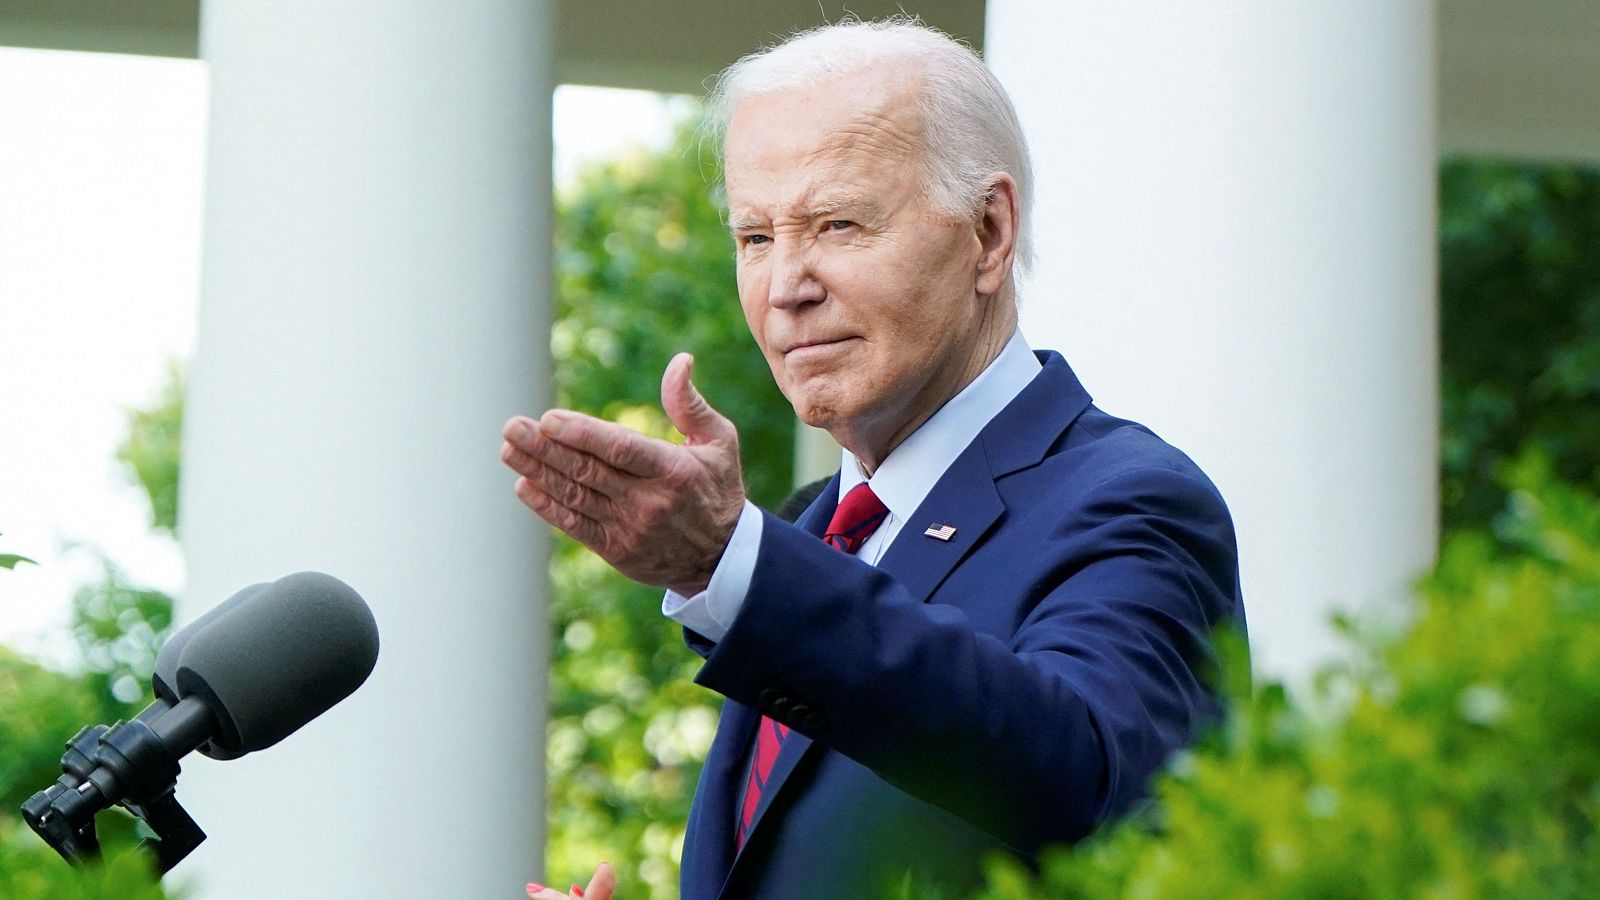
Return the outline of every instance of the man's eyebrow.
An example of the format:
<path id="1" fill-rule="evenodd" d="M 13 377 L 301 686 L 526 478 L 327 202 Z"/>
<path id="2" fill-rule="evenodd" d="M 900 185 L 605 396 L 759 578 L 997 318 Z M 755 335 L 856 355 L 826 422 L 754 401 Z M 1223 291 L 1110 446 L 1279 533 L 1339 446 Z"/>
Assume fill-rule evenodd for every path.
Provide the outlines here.
<path id="1" fill-rule="evenodd" d="M 843 210 L 859 211 L 869 213 L 876 212 L 879 206 L 865 195 L 853 192 L 844 194 L 828 194 L 813 199 L 800 201 L 796 207 L 802 211 L 795 214 L 799 218 L 812 219 L 833 214 Z M 767 219 L 751 215 L 731 214 L 728 220 L 728 229 L 735 232 L 767 226 Z"/>
<path id="2" fill-rule="evenodd" d="M 827 194 L 813 199 L 806 205 L 808 209 L 808 217 L 813 218 L 838 212 L 842 210 L 859 210 L 871 212 L 877 210 L 877 205 L 863 194 L 853 193 Z"/>

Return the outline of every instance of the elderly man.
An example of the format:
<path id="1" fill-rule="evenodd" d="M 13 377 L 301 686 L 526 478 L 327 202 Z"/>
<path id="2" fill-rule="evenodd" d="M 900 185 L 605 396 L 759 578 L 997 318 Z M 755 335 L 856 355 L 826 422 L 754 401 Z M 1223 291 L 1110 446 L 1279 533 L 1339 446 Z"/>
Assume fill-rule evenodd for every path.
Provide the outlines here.
<path id="1" fill-rule="evenodd" d="M 873 896 L 907 881 L 961 889 L 978 881 L 981 859 L 996 850 L 1032 858 L 1043 845 L 1077 840 L 1145 795 L 1150 775 L 1221 712 L 1202 675 L 1212 660 L 1210 631 L 1243 620 L 1232 526 L 1220 495 L 1190 459 L 1140 426 L 1099 411 L 1059 354 L 1031 352 L 1017 328 L 1014 272 L 1027 255 L 1028 160 L 1020 129 L 1004 91 L 971 50 L 912 22 L 829 25 L 738 62 L 719 82 L 728 206 L 742 310 L 778 384 L 802 421 L 826 429 L 845 450 L 841 471 L 793 526 L 744 499 L 735 429 L 694 388 L 687 354 L 671 360 L 662 382 L 662 405 L 687 442 L 674 446 L 568 410 L 508 421 L 502 458 L 520 474 L 515 493 L 535 512 L 632 578 L 669 589 L 663 607 L 706 661 L 696 681 L 727 698 L 691 814 L 681 873 L 684 898 Z"/>

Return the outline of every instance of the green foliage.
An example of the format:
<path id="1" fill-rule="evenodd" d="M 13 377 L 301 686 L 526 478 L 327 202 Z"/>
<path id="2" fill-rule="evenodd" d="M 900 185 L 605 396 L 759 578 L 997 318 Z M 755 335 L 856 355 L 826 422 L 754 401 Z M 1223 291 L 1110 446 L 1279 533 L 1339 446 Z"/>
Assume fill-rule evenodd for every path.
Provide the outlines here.
<path id="1" fill-rule="evenodd" d="M 10 553 L 0 553 L 0 568 L 10 570 L 14 569 L 16 565 L 23 563 L 35 564 L 35 561 L 30 558 L 16 554 Z"/>
<path id="2" fill-rule="evenodd" d="M 1506 499 L 1494 475 L 1525 443 L 1542 447 L 1562 479 L 1584 483 L 1600 468 L 1600 323 L 1600 169 L 1461 160 L 1442 165 L 1440 183 L 1442 474 L 1442 516 L 1445 529 L 1485 525 Z"/>
<path id="3" fill-rule="evenodd" d="M 1469 529 L 1449 539 L 1436 570 L 1424 585 L 1413 626 L 1399 639 L 1358 633 L 1359 662 L 1324 671 L 1308 713 L 1271 683 L 1237 698 L 1231 723 L 1214 740 L 1180 759 L 1158 785 L 1159 813 L 1109 830 L 1078 848 L 1049 853 L 1039 882 L 1009 863 L 996 863 L 987 898 L 1352 898 L 1591 898 L 1600 874 L 1600 612 L 1600 499 L 1554 480 L 1547 456 L 1530 451 L 1508 469 L 1509 507 L 1496 521 L 1495 533 Z"/>
<path id="4" fill-rule="evenodd" d="M 66 741 L 83 726 L 98 721 L 99 707 L 81 679 L 48 669 L 21 657 L 7 648 L 0 647 L 0 752 L 0 818 L 14 815 L 21 802 L 60 776 L 59 760 Z"/>
<path id="5" fill-rule="evenodd" d="M 169 364 L 167 378 L 154 401 L 148 406 L 131 410 L 128 414 L 128 433 L 116 456 L 135 477 L 149 499 L 153 527 L 168 534 L 177 535 L 179 477 L 185 376 L 183 367 L 175 361 Z"/>
<path id="6" fill-rule="evenodd" d="M 732 248 L 710 172 L 703 172 L 691 123 L 685 123 L 670 153 L 636 155 L 588 170 L 558 203 L 557 252 L 558 297 L 552 339 L 558 404 L 610 418 L 660 438 L 672 434 L 659 406 L 659 376 L 673 353 L 689 349 L 696 357 L 694 378 L 709 400 L 738 425 L 748 487 L 755 502 L 771 505 L 787 494 L 792 482 L 793 417 L 746 329 L 734 290 Z M 675 897 L 678 866 L 690 798 L 717 722 L 717 698 L 691 683 L 701 661 L 683 646 L 678 629 L 660 616 L 660 591 L 625 580 L 582 547 L 558 535 L 551 568 L 553 651 L 547 781 L 550 836 L 547 855 L 549 877 L 584 881 L 598 859 L 612 860 L 628 896 Z"/>
<path id="7" fill-rule="evenodd" d="M 41 900 L 162 900 L 170 896 L 156 878 L 147 853 L 127 841 L 109 842 L 102 824 L 103 857 L 98 864 L 81 869 L 68 866 L 18 818 L 9 815 L 0 818 L 0 896 L 14 900 L 37 898 Z"/>
<path id="8" fill-rule="evenodd" d="M 68 865 L 22 821 L 17 808 L 36 792 L 53 783 L 60 774 L 59 760 L 67 740 L 86 724 L 103 722 L 106 696 L 81 677 L 53 671 L 0 646 L 0 898 L 161 898 L 166 896 L 158 882 L 146 851 L 138 848 L 133 819 L 117 810 L 102 813 L 96 820 L 104 854 L 101 864 L 79 870 Z"/>
<path id="9" fill-rule="evenodd" d="M 155 875 L 148 851 L 139 848 L 134 819 L 120 810 L 103 811 L 95 820 L 103 851 L 101 863 L 80 870 L 69 866 L 22 821 L 17 808 L 34 793 L 53 783 L 60 774 L 59 760 L 67 741 L 87 724 L 107 724 L 130 717 L 145 703 L 156 654 L 170 629 L 172 600 L 166 594 L 132 585 L 112 562 L 103 560 L 101 581 L 79 589 L 73 600 L 73 633 L 83 657 L 83 675 L 57 672 L 0 647 L 0 898 L 161 898 L 169 896 Z M 152 406 L 128 412 L 129 434 L 118 454 L 150 498 L 153 528 L 176 534 L 176 498 L 183 385 L 181 371 L 177 366 Z M 25 558 L 3 555 L 0 567 L 11 568 L 7 560 Z"/>
<path id="10" fill-rule="evenodd" d="M 148 700 L 150 679 L 154 669 L 156 656 L 171 630 L 173 600 L 168 594 L 130 584 L 116 564 L 104 559 L 102 578 L 98 583 L 80 588 L 73 599 L 73 633 L 87 669 L 86 680 L 103 705 L 101 717 L 106 722 L 131 716 Z"/>
<path id="11" fill-rule="evenodd" d="M 33 559 L 15 554 L 0 554 L 0 567 L 9 570 L 22 563 L 34 563 Z"/>
<path id="12" fill-rule="evenodd" d="M 105 723 L 132 715 L 148 698 L 148 687 L 158 651 L 171 631 L 173 598 L 162 592 L 133 584 L 111 560 L 102 558 L 100 580 L 79 589 L 74 596 L 72 632 L 83 658 L 87 681 L 101 702 Z M 116 455 L 149 499 L 151 527 L 174 538 L 178 530 L 177 508 L 185 379 L 183 367 L 175 362 L 169 364 L 167 378 L 148 405 L 127 410 L 127 434 Z"/>

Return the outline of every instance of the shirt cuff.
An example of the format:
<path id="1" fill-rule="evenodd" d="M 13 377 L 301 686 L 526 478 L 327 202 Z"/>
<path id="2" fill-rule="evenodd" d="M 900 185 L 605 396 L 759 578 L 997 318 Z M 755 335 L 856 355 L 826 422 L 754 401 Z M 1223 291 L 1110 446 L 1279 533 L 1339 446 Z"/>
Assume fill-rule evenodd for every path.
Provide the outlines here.
<path id="1" fill-rule="evenodd" d="M 763 514 L 754 504 L 746 500 L 731 538 L 713 573 L 706 590 L 689 598 L 669 589 L 661 602 L 664 615 L 714 642 L 720 641 L 731 627 L 743 605 L 751 583 L 763 529 Z"/>

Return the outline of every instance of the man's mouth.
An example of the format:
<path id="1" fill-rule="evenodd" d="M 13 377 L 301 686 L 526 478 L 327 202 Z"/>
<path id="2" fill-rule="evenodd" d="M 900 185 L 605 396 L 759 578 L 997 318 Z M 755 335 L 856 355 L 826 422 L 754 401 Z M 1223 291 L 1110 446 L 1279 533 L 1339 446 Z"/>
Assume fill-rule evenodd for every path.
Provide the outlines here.
<path id="1" fill-rule="evenodd" d="M 795 342 L 782 351 L 786 355 L 800 351 L 817 350 L 843 343 L 852 338 L 847 337 L 810 339 Z"/>

